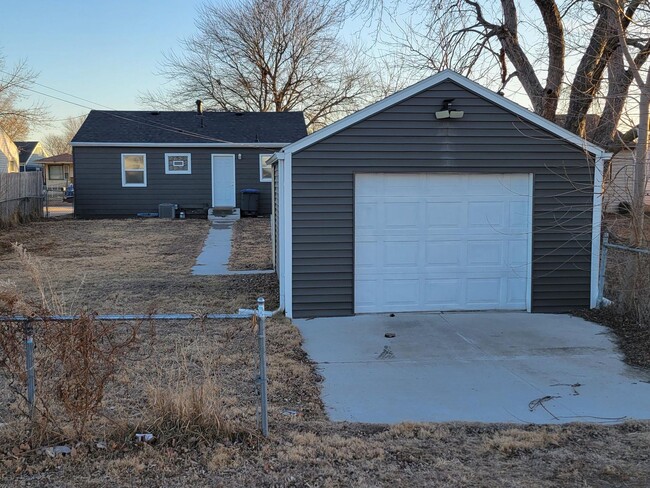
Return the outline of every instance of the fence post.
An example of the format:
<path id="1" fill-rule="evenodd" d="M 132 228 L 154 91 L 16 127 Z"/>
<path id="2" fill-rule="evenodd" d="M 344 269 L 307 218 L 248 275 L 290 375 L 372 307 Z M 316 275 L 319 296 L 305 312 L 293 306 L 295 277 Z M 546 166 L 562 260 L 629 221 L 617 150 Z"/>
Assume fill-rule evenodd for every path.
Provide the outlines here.
<path id="1" fill-rule="evenodd" d="M 259 297 L 257 301 L 258 305 L 257 313 L 258 323 L 258 338 L 259 360 L 259 379 L 260 387 L 261 409 L 261 429 L 264 437 L 268 437 L 268 409 L 267 386 L 266 357 L 265 330 L 265 311 L 264 313 L 265 302 L 264 298 Z"/>
<path id="2" fill-rule="evenodd" d="M 599 274 L 598 281 L 598 294 L 597 299 L 596 308 L 598 308 L 602 305 L 604 293 L 605 276 L 606 270 L 607 260 L 608 246 L 609 234 L 605 231 L 601 248 L 601 254 Z"/>
<path id="3" fill-rule="evenodd" d="M 35 407 L 35 377 L 34 354 L 34 343 L 33 332 L 34 330 L 31 321 L 28 320 L 24 322 L 24 326 L 26 361 L 27 383 L 27 397 L 29 408 L 29 413 L 30 419 L 33 419 Z"/>

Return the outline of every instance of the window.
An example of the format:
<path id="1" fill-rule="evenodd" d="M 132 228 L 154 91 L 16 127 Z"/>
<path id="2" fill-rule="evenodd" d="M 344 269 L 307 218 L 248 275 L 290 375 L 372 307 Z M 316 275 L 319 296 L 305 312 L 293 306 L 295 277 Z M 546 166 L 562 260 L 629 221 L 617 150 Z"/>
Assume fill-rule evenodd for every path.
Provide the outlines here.
<path id="1" fill-rule="evenodd" d="M 272 154 L 260 154 L 259 158 L 260 170 L 260 182 L 272 182 L 272 165 L 267 162 L 271 158 Z"/>
<path id="2" fill-rule="evenodd" d="M 191 153 L 165 153 L 165 174 L 191 174 Z"/>
<path id="3" fill-rule="evenodd" d="M 63 180 L 64 178 L 64 170 L 63 165 L 49 165 L 48 167 L 49 179 L 52 180 Z"/>
<path id="4" fill-rule="evenodd" d="M 146 154 L 122 154 L 122 187 L 147 187 L 146 162 Z"/>

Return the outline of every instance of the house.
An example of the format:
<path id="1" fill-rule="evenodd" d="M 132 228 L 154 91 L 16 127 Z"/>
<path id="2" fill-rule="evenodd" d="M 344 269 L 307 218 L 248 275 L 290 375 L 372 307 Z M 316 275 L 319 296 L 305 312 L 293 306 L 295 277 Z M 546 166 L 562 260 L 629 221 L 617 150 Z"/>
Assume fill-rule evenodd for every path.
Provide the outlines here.
<path id="1" fill-rule="evenodd" d="M 611 162 L 606 168 L 604 176 L 604 184 L 603 207 L 605 212 L 610 213 L 617 213 L 621 211 L 627 211 L 630 207 L 634 193 L 635 169 L 636 156 L 635 153 L 635 145 L 633 144 L 627 146 L 613 156 Z M 645 206 L 650 206 L 650 183 L 646 182 L 646 190 L 644 200 Z M 646 174 L 650 176 L 650 169 L 646 163 Z"/>
<path id="2" fill-rule="evenodd" d="M 19 171 L 19 153 L 18 148 L 8 135 L 0 128 L 0 173 L 11 173 Z"/>
<path id="3" fill-rule="evenodd" d="M 64 190 L 69 184 L 73 183 L 73 179 L 74 175 L 73 170 L 73 159 L 72 155 L 68 153 L 56 155 L 38 160 L 38 164 L 42 165 L 45 179 L 45 183 L 48 190 Z"/>
<path id="4" fill-rule="evenodd" d="M 259 213 L 271 214 L 271 168 L 267 161 L 273 152 L 307 135 L 302 112 L 263 113 L 204 112 L 198 103 L 198 110 L 194 112 L 120 111 L 91 111 L 72 141 L 75 179 L 75 215 L 83 217 L 110 216 L 134 216 L 139 213 L 158 212 L 159 204 L 168 203 L 175 204 L 189 212 L 199 212 L 206 215 L 209 208 L 236 208 L 240 206 L 241 189 L 255 189 L 260 191 Z"/>
<path id="5" fill-rule="evenodd" d="M 636 142 L 624 143 L 622 149 L 614 154 L 609 163 L 605 165 L 603 179 L 603 212 L 608 213 L 617 213 L 623 208 L 626 212 L 632 202 L 634 179 L 635 163 L 636 159 L 635 152 Z M 600 116 L 596 114 L 588 114 L 585 118 L 585 126 L 586 138 L 593 142 L 595 133 L 600 121 Z M 645 205 L 650 205 L 650 185 L 646 183 Z M 556 123 L 563 125 L 566 115 L 562 114 L 556 117 Z M 624 134 L 617 130 L 617 141 L 624 141 Z"/>
<path id="6" fill-rule="evenodd" d="M 19 150 L 21 171 L 25 171 L 25 166 L 30 165 L 37 164 L 40 159 L 50 156 L 49 152 L 47 151 L 39 141 L 16 141 L 15 143 Z"/>
<path id="7" fill-rule="evenodd" d="M 272 159 L 274 178 L 273 240 L 282 306 L 289 317 L 306 318 L 385 312 L 505 310 L 537 312 L 562 312 L 597 305 L 603 163 L 612 155 L 517 104 L 451 71 L 443 71 L 349 116 L 281 149 Z"/>

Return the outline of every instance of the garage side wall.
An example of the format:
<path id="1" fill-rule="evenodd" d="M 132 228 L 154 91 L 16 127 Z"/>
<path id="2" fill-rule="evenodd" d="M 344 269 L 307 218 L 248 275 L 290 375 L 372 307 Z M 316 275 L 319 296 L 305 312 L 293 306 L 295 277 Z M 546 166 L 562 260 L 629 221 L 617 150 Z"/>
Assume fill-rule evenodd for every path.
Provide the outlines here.
<path id="1" fill-rule="evenodd" d="M 435 172 L 458 173 L 534 173 L 533 197 L 532 312 L 562 312 L 589 306 L 592 226 L 593 162 L 585 152 L 450 81 L 429 89 L 292 155 L 293 265 L 293 317 L 341 316 L 354 314 L 354 174 L 359 173 L 416 173 Z M 465 111 L 463 119 L 436 120 L 434 115 L 447 99 L 454 99 L 453 108 Z"/>
<path id="2" fill-rule="evenodd" d="M 211 154 L 235 154 L 236 176 L 236 205 L 240 205 L 240 189 L 255 188 L 260 190 L 260 212 L 268 216 L 271 212 L 271 182 L 260 182 L 259 165 L 259 154 L 273 154 L 274 149 L 227 148 L 193 148 L 75 147 L 73 151 L 74 158 L 75 192 L 75 215 L 79 217 L 133 216 L 139 212 L 157 212 L 159 203 L 175 203 L 183 207 L 211 207 L 212 197 Z M 147 187 L 128 188 L 122 187 L 121 172 L 121 153 L 145 153 L 147 162 Z M 165 153 L 187 153 L 192 155 L 191 174 L 175 175 L 165 174 Z M 236 156 L 241 153 L 241 160 Z"/>

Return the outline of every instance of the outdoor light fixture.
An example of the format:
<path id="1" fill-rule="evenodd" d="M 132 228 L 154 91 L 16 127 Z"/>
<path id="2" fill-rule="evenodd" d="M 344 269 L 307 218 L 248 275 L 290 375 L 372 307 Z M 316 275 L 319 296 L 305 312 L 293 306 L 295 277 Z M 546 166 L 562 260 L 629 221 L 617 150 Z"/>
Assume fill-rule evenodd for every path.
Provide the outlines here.
<path id="1" fill-rule="evenodd" d="M 442 110 L 435 113 L 436 119 L 461 119 L 464 115 L 464 111 L 454 110 L 450 109 L 455 99 L 448 99 L 443 101 L 443 106 Z"/>

